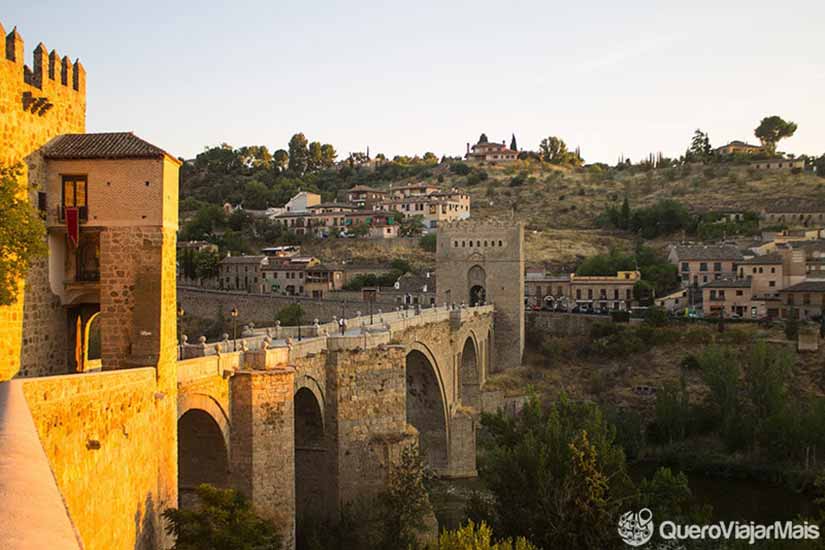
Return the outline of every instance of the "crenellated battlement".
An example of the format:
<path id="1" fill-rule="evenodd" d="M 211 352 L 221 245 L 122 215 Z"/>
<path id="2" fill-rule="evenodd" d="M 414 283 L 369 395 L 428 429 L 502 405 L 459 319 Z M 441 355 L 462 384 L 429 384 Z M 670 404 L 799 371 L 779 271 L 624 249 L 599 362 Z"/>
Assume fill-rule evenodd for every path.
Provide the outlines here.
<path id="1" fill-rule="evenodd" d="M 57 87 L 62 87 L 74 90 L 85 97 L 86 77 L 86 72 L 82 64 L 76 59 L 73 63 L 68 56 L 61 57 L 53 48 L 50 53 L 41 41 L 33 51 L 33 62 L 31 67 L 25 63 L 25 50 L 23 38 L 14 27 L 7 35 L 1 22 L 0 25 L 0 36 L 5 36 L 5 47 L 3 61 L 19 66 L 24 84 L 42 91 L 48 91 Z M 23 98 L 24 108 L 40 114 L 42 110 L 48 111 L 48 96 L 37 96 L 29 89 L 29 99 Z"/>
<path id="2" fill-rule="evenodd" d="M 498 230 L 512 230 L 516 227 L 517 222 L 513 220 L 508 220 L 496 218 L 484 219 L 486 220 L 470 219 L 446 222 L 439 225 L 439 231 L 451 232 L 458 231 Z"/>

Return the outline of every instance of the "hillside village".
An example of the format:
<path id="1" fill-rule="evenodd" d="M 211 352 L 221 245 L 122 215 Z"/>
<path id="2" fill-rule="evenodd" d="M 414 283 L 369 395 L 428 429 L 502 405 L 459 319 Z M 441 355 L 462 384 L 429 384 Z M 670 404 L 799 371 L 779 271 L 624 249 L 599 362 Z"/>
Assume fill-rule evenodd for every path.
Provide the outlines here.
<path id="1" fill-rule="evenodd" d="M 484 133 L 460 160 L 434 157 L 388 159 L 356 153 L 327 171 L 370 183 L 340 184 L 327 191 L 298 190 L 283 205 L 254 209 L 228 202 L 221 206 L 224 219 L 267 225 L 276 236 L 256 249 L 233 250 L 222 238 L 227 232 L 217 226 L 212 238 L 179 242 L 179 283 L 186 285 L 241 292 L 328 299 L 374 286 L 386 302 L 404 306 L 435 303 L 435 283 L 433 271 L 434 233 L 438 225 L 464 219 L 512 219 L 526 222 L 525 302 L 530 308 L 575 312 L 642 311 L 653 304 L 678 315 L 762 319 L 796 317 L 817 318 L 825 287 L 817 281 L 825 276 L 825 202 L 816 159 L 769 152 L 767 147 L 736 140 L 712 149 L 706 135 L 698 130 L 685 156 L 675 161 L 655 154 L 637 164 L 621 158 L 616 166 L 584 165 L 578 149 L 571 154 L 557 137 L 543 141 L 539 153 L 518 150 L 514 134 L 511 142 L 490 142 Z M 623 266 L 588 268 L 588 262 L 624 254 Z M 633 252 L 643 240 L 657 258 L 642 266 Z M 211 257 L 199 274 L 194 253 Z M 400 169 L 400 180 L 391 178 Z"/>
<path id="2" fill-rule="evenodd" d="M 0 193 L 6 205 L 0 229 L 0 548 L 99 549 L 438 550 L 617 550 L 630 546 L 731 549 L 754 545 L 757 528 L 773 524 L 780 549 L 782 524 L 807 548 L 819 548 L 825 516 L 825 155 L 780 151 L 798 125 L 775 114 L 760 119 L 751 136 L 713 145 L 707 132 L 697 128 L 678 157 L 654 151 L 639 161 L 617 154 L 615 163 L 587 162 L 587 149 L 549 134 L 536 144 L 519 143 L 517 131 L 455 143 L 459 156 L 372 154 L 370 148 L 339 155 L 334 146 L 296 132 L 284 147 L 220 144 L 186 160 L 129 131 L 87 132 L 87 73 L 83 65 L 38 42 L 30 64 L 21 32 L 0 28 Z M 727 543 L 654 538 L 652 518 L 692 532 L 730 522 L 751 531 Z M 90 95 L 112 125 L 129 121 L 121 96 L 112 104 Z M 267 22 L 256 40 L 271 39 L 273 27 L 303 29 L 294 15 Z M 162 86 L 150 112 L 181 107 Z M 199 57 L 217 67 L 217 57 L 201 43 Z M 105 62 L 88 82 L 106 85 Z M 148 118 L 161 136 L 166 116 Z M 260 116 L 247 101 L 235 107 Z M 155 72 L 158 55 L 146 55 Z"/>

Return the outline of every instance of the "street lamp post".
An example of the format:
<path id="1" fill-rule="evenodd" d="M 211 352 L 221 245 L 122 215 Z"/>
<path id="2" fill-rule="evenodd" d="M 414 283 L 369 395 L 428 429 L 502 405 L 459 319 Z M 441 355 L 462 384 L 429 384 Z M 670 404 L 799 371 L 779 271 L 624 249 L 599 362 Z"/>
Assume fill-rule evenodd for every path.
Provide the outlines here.
<path id="1" fill-rule="evenodd" d="M 297 314 L 297 318 L 298 324 L 297 322 L 298 334 L 298 341 L 302 341 L 301 323 L 302 325 L 302 316 L 303 312 L 298 301 L 297 296 L 294 300 L 294 304 L 299 307 L 296 307 Z"/>
<path id="2" fill-rule="evenodd" d="M 237 351 L 237 329 L 236 331 L 237 324 L 237 320 L 239 313 L 236 307 L 234 305 L 230 313 L 233 323 L 233 351 Z"/>
<path id="3" fill-rule="evenodd" d="M 177 314 L 178 322 L 177 320 L 178 352 L 178 359 L 182 359 L 183 352 L 182 337 L 182 319 L 185 315 L 185 311 L 183 307 L 179 304 L 177 310 Z"/>

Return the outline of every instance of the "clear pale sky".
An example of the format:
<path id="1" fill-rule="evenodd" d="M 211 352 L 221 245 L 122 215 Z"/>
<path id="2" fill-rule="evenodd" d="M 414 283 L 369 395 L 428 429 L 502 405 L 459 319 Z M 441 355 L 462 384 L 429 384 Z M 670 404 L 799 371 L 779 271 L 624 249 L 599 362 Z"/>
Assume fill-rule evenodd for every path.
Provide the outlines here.
<path id="1" fill-rule="evenodd" d="M 558 135 L 572 148 L 580 145 L 585 161 L 615 162 L 619 154 L 637 160 L 652 152 L 681 155 L 696 127 L 708 131 L 715 146 L 736 138 L 756 142 L 753 130 L 763 116 L 777 114 L 800 125 L 795 136 L 779 144 L 782 151 L 820 155 L 825 152 L 825 1 L 644 1 L 438 2 L 327 2 L 321 1 L 167 2 L 15 2 L 0 0 L 0 20 L 8 32 L 16 24 L 26 43 L 27 57 L 40 40 L 63 55 L 80 58 L 88 71 L 88 132 L 130 130 L 174 154 L 189 158 L 213 144 L 264 144 L 273 149 L 285 146 L 293 132 L 302 131 L 309 139 L 332 143 L 341 157 L 369 146 L 372 154 L 463 154 L 466 143 L 485 131 L 491 140 L 508 140 L 514 131 L 520 148 L 535 149 L 543 136 Z"/>

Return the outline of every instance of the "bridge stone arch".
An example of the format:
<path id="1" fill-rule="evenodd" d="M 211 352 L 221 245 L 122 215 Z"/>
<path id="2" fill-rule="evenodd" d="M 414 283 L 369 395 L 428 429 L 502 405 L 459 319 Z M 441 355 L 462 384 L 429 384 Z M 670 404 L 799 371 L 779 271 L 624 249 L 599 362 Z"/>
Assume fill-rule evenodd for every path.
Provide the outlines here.
<path id="1" fill-rule="evenodd" d="M 327 406 L 322 385 L 314 376 L 304 373 L 295 378 L 293 404 L 294 432 L 295 499 L 296 528 L 300 533 L 305 526 L 305 522 L 320 519 L 328 515 L 335 490 L 333 447 L 334 434 L 330 433 L 335 426 L 326 422 Z"/>
<path id="2" fill-rule="evenodd" d="M 196 501 L 194 490 L 200 483 L 207 483 L 219 487 L 228 487 L 230 474 L 229 437 L 230 424 L 228 416 L 218 402 L 210 396 L 203 394 L 185 394 L 180 396 L 178 403 L 178 462 L 179 506 L 183 508 L 192 506 Z"/>
<path id="3" fill-rule="evenodd" d="M 426 462 L 437 471 L 447 471 L 449 463 L 449 427 L 450 409 L 442 373 L 439 368 L 439 364 L 429 347 L 423 343 L 417 341 L 408 345 L 405 361 L 406 413 L 407 423 L 418 429 L 420 446 Z"/>
<path id="4" fill-rule="evenodd" d="M 460 400 L 462 404 L 480 410 L 481 404 L 481 398 L 480 393 L 484 367 L 482 355 L 481 345 L 474 331 L 470 330 L 468 335 L 459 344 L 461 347 L 459 367 Z"/>

